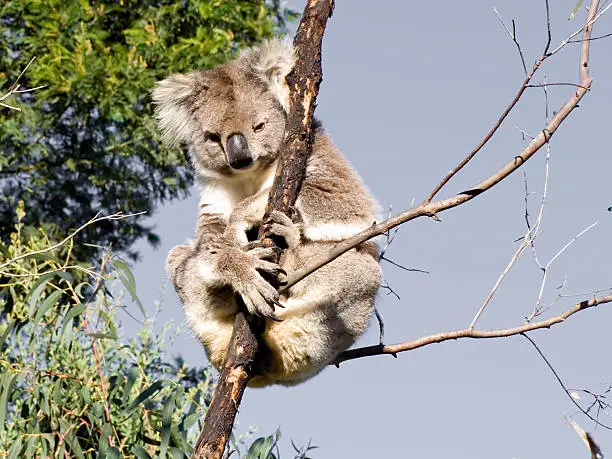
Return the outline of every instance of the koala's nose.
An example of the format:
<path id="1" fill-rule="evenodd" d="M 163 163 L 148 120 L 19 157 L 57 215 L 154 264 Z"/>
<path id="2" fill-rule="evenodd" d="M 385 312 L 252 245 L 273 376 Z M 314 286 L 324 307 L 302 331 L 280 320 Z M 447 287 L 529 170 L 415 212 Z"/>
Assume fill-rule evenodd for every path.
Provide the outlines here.
<path id="1" fill-rule="evenodd" d="M 247 140 L 242 134 L 237 133 L 232 135 L 227 139 L 226 150 L 228 163 L 232 168 L 237 169 L 245 168 L 251 164 L 253 160 L 249 150 Z"/>

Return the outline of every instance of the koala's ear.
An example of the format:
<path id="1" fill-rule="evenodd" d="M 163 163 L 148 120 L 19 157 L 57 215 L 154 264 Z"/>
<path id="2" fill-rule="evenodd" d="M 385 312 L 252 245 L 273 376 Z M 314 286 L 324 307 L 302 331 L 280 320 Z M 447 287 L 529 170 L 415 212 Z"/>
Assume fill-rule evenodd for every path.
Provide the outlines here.
<path id="1" fill-rule="evenodd" d="M 152 98 L 155 105 L 155 112 L 163 137 L 170 145 L 189 140 L 191 131 L 190 124 L 192 121 L 189 108 L 192 102 L 193 97 L 198 90 L 197 79 L 196 75 L 192 73 L 187 75 L 179 74 L 172 75 L 166 79 L 158 82 L 152 93 Z"/>
<path id="2" fill-rule="evenodd" d="M 295 56 L 293 47 L 290 41 L 276 39 L 272 39 L 262 43 L 258 46 L 245 52 L 243 57 L 247 57 L 253 70 L 267 83 L 271 91 L 279 101 L 287 112 L 289 108 L 289 90 L 285 78 L 291 71 L 295 63 Z"/>

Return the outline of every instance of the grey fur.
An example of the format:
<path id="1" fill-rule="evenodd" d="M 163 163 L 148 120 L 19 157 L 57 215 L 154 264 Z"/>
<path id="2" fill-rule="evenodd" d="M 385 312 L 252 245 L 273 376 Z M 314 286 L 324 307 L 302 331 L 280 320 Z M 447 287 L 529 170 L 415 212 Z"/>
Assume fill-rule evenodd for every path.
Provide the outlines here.
<path id="1" fill-rule="evenodd" d="M 169 142 L 182 142 L 188 145 L 201 188 L 200 215 L 195 239 L 172 249 L 167 259 L 167 270 L 184 305 L 188 321 L 204 345 L 210 360 L 218 369 L 222 364 L 231 335 L 237 308 L 234 295 L 239 293 L 251 313 L 267 317 L 263 337 L 269 349 L 260 374 L 250 385 L 296 384 L 316 374 L 353 343 L 366 330 L 381 277 L 374 243 L 369 242 L 346 253 L 297 284 L 281 297 L 260 273 L 279 277 L 300 267 L 313 255 L 371 225 L 376 217 L 377 205 L 355 172 L 320 128 L 316 131 L 314 144 L 293 220 L 278 212 L 272 214 L 272 232 L 285 240 L 288 247 L 277 265 L 269 261 L 272 251 L 247 240 L 247 232 L 261 223 L 285 128 L 288 92 L 284 79 L 294 64 L 293 50 L 290 44 L 273 39 L 243 53 L 235 60 L 212 69 L 171 76 L 158 84 L 153 93 L 160 128 Z M 240 135 L 241 142 L 234 142 L 253 162 L 248 168 L 234 169 L 229 164 L 227 138 Z M 279 323 L 268 318 L 275 315 L 283 320 Z"/>

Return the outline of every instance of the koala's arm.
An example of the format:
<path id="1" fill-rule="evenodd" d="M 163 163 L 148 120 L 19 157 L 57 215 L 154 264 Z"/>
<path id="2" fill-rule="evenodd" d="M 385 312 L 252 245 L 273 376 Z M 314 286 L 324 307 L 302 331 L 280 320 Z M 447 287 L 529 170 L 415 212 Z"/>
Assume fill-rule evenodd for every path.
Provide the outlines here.
<path id="1" fill-rule="evenodd" d="M 295 206 L 296 213 L 292 220 L 277 212 L 272 213 L 271 233 L 284 238 L 289 249 L 281 261 L 282 268 L 289 272 L 306 264 L 309 258 L 332 245 L 355 234 L 371 225 L 376 220 L 377 205 L 354 171 L 324 134 L 317 132 L 312 154 L 309 160 L 305 179 Z M 332 271 L 327 270 L 324 276 L 313 274 L 292 289 L 288 298 L 281 298 L 281 303 L 292 306 L 277 312 L 280 318 L 302 313 L 328 303 L 341 304 L 350 302 L 353 295 L 361 295 L 362 289 L 357 285 L 360 281 L 359 276 L 346 275 L 353 267 L 340 264 Z M 225 234 L 238 245 L 247 244 L 246 232 L 261 223 L 267 202 L 269 189 L 265 189 L 240 202 L 230 216 Z M 367 242 L 352 251 L 350 257 L 345 257 L 347 262 L 364 264 L 369 274 L 361 273 L 365 283 L 374 287 L 366 291 L 371 300 L 380 282 L 380 272 L 377 261 L 377 250 L 374 242 Z M 339 291 L 348 301 L 341 300 Z M 317 278 L 316 282 L 311 282 L 310 278 Z M 308 284 L 311 288 L 302 287 Z"/>
<path id="2" fill-rule="evenodd" d="M 203 201 L 200 205 L 200 213 L 195 241 L 190 241 L 171 250 L 167 260 L 167 272 L 184 304 L 199 304 L 200 309 L 225 310 L 226 313 L 235 313 L 235 301 L 214 301 L 222 289 L 229 290 L 241 296 L 250 313 L 274 318 L 274 305 L 278 304 L 279 294 L 262 276 L 262 272 L 272 276 L 278 276 L 282 271 L 278 265 L 267 260 L 273 255 L 275 249 L 255 247 L 244 251 L 239 242 L 225 234 L 227 225 L 223 216 L 210 210 L 216 210 L 214 206 Z M 203 315 L 207 318 L 207 312 L 203 310 Z M 213 204 L 218 207 L 219 202 Z"/>

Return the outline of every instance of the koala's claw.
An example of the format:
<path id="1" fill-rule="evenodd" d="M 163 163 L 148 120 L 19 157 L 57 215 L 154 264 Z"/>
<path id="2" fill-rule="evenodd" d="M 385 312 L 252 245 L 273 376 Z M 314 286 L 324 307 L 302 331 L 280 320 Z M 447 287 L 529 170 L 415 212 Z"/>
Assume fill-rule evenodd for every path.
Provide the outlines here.
<path id="1" fill-rule="evenodd" d="M 273 303 L 276 306 L 282 309 L 284 309 L 287 307 L 278 301 L 274 300 Z"/>
<path id="2" fill-rule="evenodd" d="M 242 250 L 246 252 L 252 251 L 252 250 L 260 248 L 265 248 L 265 246 L 262 241 L 258 240 L 256 240 L 248 243 L 243 246 L 242 245 Z"/>
<path id="3" fill-rule="evenodd" d="M 280 237 L 284 239 L 288 247 L 293 247 L 298 246 L 301 240 L 301 225 L 294 223 L 294 221 L 282 212 L 278 211 L 272 211 L 269 216 L 269 219 L 265 222 L 269 224 L 269 230 L 271 234 Z"/>
<path id="4" fill-rule="evenodd" d="M 268 317 L 272 314 L 274 314 L 274 306 L 278 301 L 278 292 L 266 281 L 260 275 L 256 275 L 250 284 L 243 289 L 240 289 L 239 292 L 249 312 L 254 315 Z"/>
<path id="5" fill-rule="evenodd" d="M 280 318 L 273 313 L 267 317 L 271 319 L 272 320 L 277 322 L 281 322 L 284 320 Z"/>
<path id="6" fill-rule="evenodd" d="M 268 247 L 256 246 L 258 247 L 250 248 L 246 253 L 251 255 L 260 260 L 265 260 L 274 259 L 280 254 L 281 250 L 277 247 Z"/>
<path id="7" fill-rule="evenodd" d="M 290 206 L 289 209 L 289 214 L 291 219 L 294 223 L 299 224 L 303 223 L 303 220 L 302 215 L 298 208 L 295 206 Z"/>

